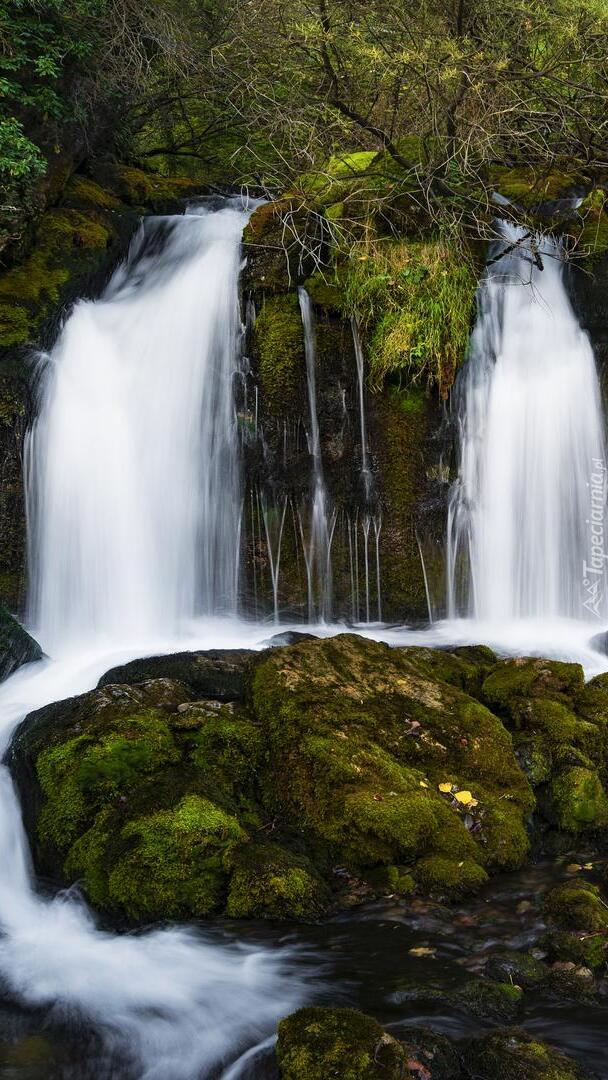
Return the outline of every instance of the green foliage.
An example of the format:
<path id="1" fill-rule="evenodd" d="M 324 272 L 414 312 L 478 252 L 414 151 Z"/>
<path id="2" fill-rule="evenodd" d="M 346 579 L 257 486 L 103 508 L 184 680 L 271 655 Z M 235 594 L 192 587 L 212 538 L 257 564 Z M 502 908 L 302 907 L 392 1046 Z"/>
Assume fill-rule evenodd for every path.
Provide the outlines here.
<path id="1" fill-rule="evenodd" d="M 370 383 L 373 389 L 380 389 L 386 380 L 437 384 L 445 394 L 454 380 L 456 371 L 466 354 L 476 279 L 473 263 L 452 241 L 436 240 L 427 242 L 411 241 L 375 242 L 366 253 L 353 257 L 349 263 L 344 282 L 346 306 L 367 333 Z"/>

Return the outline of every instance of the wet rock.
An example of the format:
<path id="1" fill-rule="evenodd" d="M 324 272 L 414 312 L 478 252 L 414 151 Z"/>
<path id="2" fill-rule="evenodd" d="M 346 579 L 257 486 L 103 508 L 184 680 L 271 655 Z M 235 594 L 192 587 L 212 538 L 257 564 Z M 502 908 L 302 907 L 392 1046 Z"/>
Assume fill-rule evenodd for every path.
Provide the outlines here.
<path id="1" fill-rule="evenodd" d="M 0 681 L 5 679 L 22 665 L 42 659 L 43 655 L 42 649 L 38 644 L 9 613 L 0 603 Z"/>
<path id="2" fill-rule="evenodd" d="M 602 969 L 606 963 L 608 940 L 608 909 L 601 895 L 599 887 L 578 877 L 552 889 L 546 896 L 544 905 L 549 921 L 549 929 L 544 941 L 554 961 L 571 964 L 570 973 L 580 975 L 580 966 L 592 969 Z M 554 962 L 553 971 L 558 970 Z"/>
<path id="3" fill-rule="evenodd" d="M 466 982 L 457 1000 L 460 1006 L 465 1008 L 467 1012 L 484 1019 L 507 1023 L 513 1022 L 520 1013 L 523 995 L 523 991 L 521 987 L 510 982 L 499 983 L 487 978 L 483 977 Z"/>
<path id="4" fill-rule="evenodd" d="M 603 632 L 593 636 L 588 643 L 589 647 L 608 656 L 608 632 Z"/>
<path id="5" fill-rule="evenodd" d="M 513 950 L 502 953 L 494 953 L 490 957 L 486 972 L 490 978 L 504 984 L 509 983 L 527 989 L 538 986 L 544 982 L 549 977 L 549 971 L 546 965 L 529 954 Z"/>
<path id="6" fill-rule="evenodd" d="M 460 1058 L 458 1053 L 448 1038 L 425 1027 L 399 1028 L 399 1038 L 405 1049 L 408 1071 L 413 1080 L 460 1080 L 462 1075 Z"/>
<path id="7" fill-rule="evenodd" d="M 212 698 L 224 701 L 232 701 L 240 699 L 243 693 L 245 669 L 253 654 L 248 650 L 212 650 L 208 651 L 184 652 L 139 659 L 114 668 L 105 673 L 99 681 L 98 686 L 103 687 L 113 683 L 135 685 L 150 679 L 155 680 L 162 678 L 180 681 L 188 686 L 196 696 Z"/>
<path id="8" fill-rule="evenodd" d="M 475 1076 L 475 1080 L 594 1080 L 593 1076 L 577 1063 L 546 1044 L 517 1029 L 493 1031 L 482 1038 L 473 1040 L 465 1047 L 463 1054 L 467 1075 Z"/>
<path id="9" fill-rule="evenodd" d="M 348 1080 L 402 1080 L 405 1076 L 416 1074 L 407 1065 L 405 1048 L 372 1018 L 354 1010 L 308 1007 L 300 1010 L 280 1022 L 276 1052 L 281 1080 L 328 1080 L 332 1077 Z"/>
<path id="10" fill-rule="evenodd" d="M 315 640 L 317 636 L 312 634 L 296 631 L 286 631 L 281 633 L 276 634 L 261 643 L 265 646 L 271 648 L 286 646 L 300 643 L 304 641 L 308 641 Z"/>

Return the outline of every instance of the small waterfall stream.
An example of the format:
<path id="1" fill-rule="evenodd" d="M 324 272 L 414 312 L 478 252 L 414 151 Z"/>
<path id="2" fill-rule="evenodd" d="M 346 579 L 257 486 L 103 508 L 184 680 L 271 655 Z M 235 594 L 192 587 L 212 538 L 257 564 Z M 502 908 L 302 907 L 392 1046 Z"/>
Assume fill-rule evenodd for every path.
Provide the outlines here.
<path id="1" fill-rule="evenodd" d="M 592 349 L 573 312 L 565 287 L 563 251 L 550 238 L 529 239 L 522 229 L 502 225 L 503 239 L 490 253 L 489 267 L 478 293 L 478 316 L 457 402 L 460 443 L 459 476 L 451 492 L 447 540 L 447 599 L 449 616 L 466 615 L 490 621 L 536 618 L 600 619 L 606 615 L 606 463 L 600 394 Z"/>
<path id="2" fill-rule="evenodd" d="M 323 469 L 317 408 L 316 381 L 316 341 L 314 315 L 311 301 L 306 289 L 299 287 L 298 296 L 303 323 L 310 424 L 310 451 L 312 462 L 312 509 L 307 543 L 302 529 L 302 538 L 306 562 L 308 582 L 308 622 L 315 622 L 317 614 L 322 621 L 330 621 L 332 612 L 332 579 L 331 548 L 336 519 L 329 509 Z"/>

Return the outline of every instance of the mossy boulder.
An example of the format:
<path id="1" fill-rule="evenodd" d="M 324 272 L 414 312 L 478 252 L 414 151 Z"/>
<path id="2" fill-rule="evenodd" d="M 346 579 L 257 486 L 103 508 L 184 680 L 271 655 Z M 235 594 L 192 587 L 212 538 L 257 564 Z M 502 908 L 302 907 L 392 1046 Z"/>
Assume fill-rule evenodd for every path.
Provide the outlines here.
<path id="1" fill-rule="evenodd" d="M 576 878 L 553 888 L 546 896 L 544 906 L 549 922 L 549 931 L 546 937 L 546 944 L 555 960 L 573 962 L 593 969 L 602 968 L 605 963 L 608 938 L 608 906 L 603 899 L 599 887 L 581 878 Z"/>
<path id="2" fill-rule="evenodd" d="M 464 1062 L 469 1075 L 475 1076 L 476 1080 L 593 1080 L 592 1076 L 577 1063 L 550 1046 L 518 1029 L 506 1029 L 493 1032 L 468 1044 L 464 1053 Z"/>
<path id="3" fill-rule="evenodd" d="M 457 1050 L 447 1037 L 428 1028 L 418 1027 L 399 1028 L 399 1038 L 406 1052 L 407 1066 L 411 1077 L 416 1080 L 461 1080 L 462 1076 L 460 1056 Z"/>
<path id="4" fill-rule="evenodd" d="M 43 655 L 41 647 L 9 613 L 0 602 L 0 681 L 6 679 L 11 673 L 24 664 L 40 660 Z"/>
<path id="5" fill-rule="evenodd" d="M 497 717 L 457 688 L 431 677 L 418 666 L 417 650 L 395 650 L 350 634 L 268 653 L 254 668 L 251 679 L 251 701 L 268 739 L 269 761 L 260 778 L 265 800 L 300 835 L 331 858 L 359 867 L 387 864 L 411 865 L 414 878 L 441 895 L 456 895 L 486 881 L 486 868 L 518 866 L 529 848 L 524 820 L 533 803 L 530 789 L 516 762 L 510 737 Z"/>
<path id="6" fill-rule="evenodd" d="M 350 1009 L 333 1009 L 318 1007 L 308 1007 L 300 1010 L 280 1022 L 276 1052 L 281 1080 L 380 1080 L 402 1080 L 407 1070 L 405 1049 L 372 1018 Z"/>
<path id="7" fill-rule="evenodd" d="M 596 769 L 577 764 L 559 770 L 551 783 L 548 816 L 561 831 L 576 833 L 586 830 L 594 830 L 602 828 L 608 823 L 608 798 Z"/>
<path id="8" fill-rule="evenodd" d="M 501 661 L 495 666 L 483 683 L 481 696 L 490 708 L 509 719 L 517 726 L 523 711 L 529 707 L 530 699 L 540 698 L 558 702 L 567 706 L 571 705 L 573 697 L 584 688 L 584 674 L 581 666 L 577 664 L 523 657 Z"/>

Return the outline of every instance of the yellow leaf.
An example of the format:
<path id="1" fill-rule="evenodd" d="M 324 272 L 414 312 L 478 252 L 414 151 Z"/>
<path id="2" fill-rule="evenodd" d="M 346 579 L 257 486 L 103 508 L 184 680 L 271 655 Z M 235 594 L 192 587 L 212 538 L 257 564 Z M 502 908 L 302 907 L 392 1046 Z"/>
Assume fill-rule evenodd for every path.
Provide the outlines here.
<path id="1" fill-rule="evenodd" d="M 419 783 L 419 786 L 423 788 L 428 788 L 429 784 L 424 781 L 421 780 Z"/>
<path id="2" fill-rule="evenodd" d="M 438 787 L 439 791 L 443 793 L 450 793 L 452 789 L 452 784 L 445 782 L 439 784 Z"/>
<path id="3" fill-rule="evenodd" d="M 474 800 L 471 792 L 467 790 L 456 792 L 454 798 L 460 803 L 467 805 L 471 804 Z"/>

